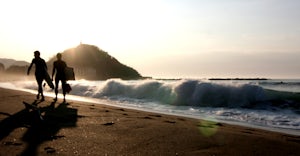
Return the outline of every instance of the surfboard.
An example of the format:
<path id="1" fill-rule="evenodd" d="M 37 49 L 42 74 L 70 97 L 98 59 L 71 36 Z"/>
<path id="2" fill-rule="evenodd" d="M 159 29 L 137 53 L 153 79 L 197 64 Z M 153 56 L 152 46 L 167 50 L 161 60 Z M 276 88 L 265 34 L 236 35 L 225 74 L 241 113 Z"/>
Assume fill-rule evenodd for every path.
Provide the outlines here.
<path id="1" fill-rule="evenodd" d="M 54 89 L 54 85 L 52 81 L 52 80 L 47 72 L 46 72 L 45 76 L 45 80 L 48 85 L 49 85 L 51 89 Z"/>
<path id="2" fill-rule="evenodd" d="M 75 80 L 75 78 L 74 69 L 71 67 L 66 67 L 65 70 L 66 81 L 71 80 Z"/>

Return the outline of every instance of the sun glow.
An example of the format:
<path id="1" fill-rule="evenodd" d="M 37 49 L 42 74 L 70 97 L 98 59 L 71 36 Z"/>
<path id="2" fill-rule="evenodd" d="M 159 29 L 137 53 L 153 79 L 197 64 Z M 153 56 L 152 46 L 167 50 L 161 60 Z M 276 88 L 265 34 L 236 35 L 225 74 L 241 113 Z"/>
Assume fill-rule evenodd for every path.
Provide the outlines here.
<path id="1" fill-rule="evenodd" d="M 9 21 L 9 24 L 2 25 L 2 29 L 6 29 L 11 39 L 19 48 L 14 50 L 24 49 L 25 53 L 36 50 L 40 50 L 45 59 L 51 57 L 60 51 L 76 46 L 81 42 L 89 44 L 95 44 L 100 48 L 111 52 L 115 55 L 121 55 L 118 57 L 126 57 L 121 51 L 133 51 L 132 49 L 142 48 L 147 43 L 156 41 L 159 35 L 161 38 L 168 26 L 172 23 L 170 18 L 165 18 L 166 14 L 164 7 L 159 1 L 151 2 L 142 2 L 137 0 L 123 1 L 94 1 L 90 0 L 84 1 L 39 1 L 35 0 L 21 1 L 12 1 L 6 1 L 4 7 L 0 7 L 0 14 L 7 14 L 5 21 Z M 9 8 L 15 8 L 13 11 Z M 129 44 L 131 48 L 127 49 Z M 30 57 L 26 56 L 27 60 Z"/>

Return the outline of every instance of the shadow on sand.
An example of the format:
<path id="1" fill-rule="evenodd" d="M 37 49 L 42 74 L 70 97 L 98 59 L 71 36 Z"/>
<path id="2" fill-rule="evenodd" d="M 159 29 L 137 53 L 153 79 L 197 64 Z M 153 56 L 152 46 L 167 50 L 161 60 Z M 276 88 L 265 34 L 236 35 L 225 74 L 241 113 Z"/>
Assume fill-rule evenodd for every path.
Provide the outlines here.
<path id="1" fill-rule="evenodd" d="M 78 117 L 77 113 L 77 109 L 69 108 L 67 103 L 61 103 L 55 108 L 55 102 L 51 102 L 49 106 L 41 107 L 38 110 L 34 109 L 30 109 L 26 108 L 12 115 L 4 112 L 0 112 L 0 114 L 8 116 L 8 117 L 0 122 L 0 141 L 10 134 L 13 131 L 18 128 L 23 127 L 27 128 L 27 130 L 21 139 L 28 144 L 27 145 L 21 155 L 37 155 L 37 150 L 39 146 L 44 142 L 53 140 L 65 137 L 66 136 L 60 136 L 56 135 L 61 128 L 71 127 L 75 127 Z M 50 149 L 45 149 L 47 153 L 52 153 L 56 150 L 46 147 Z M 33 101 L 32 105 L 38 105 L 37 101 Z M 39 114 L 43 114 L 42 116 L 43 120 L 42 121 Z"/>

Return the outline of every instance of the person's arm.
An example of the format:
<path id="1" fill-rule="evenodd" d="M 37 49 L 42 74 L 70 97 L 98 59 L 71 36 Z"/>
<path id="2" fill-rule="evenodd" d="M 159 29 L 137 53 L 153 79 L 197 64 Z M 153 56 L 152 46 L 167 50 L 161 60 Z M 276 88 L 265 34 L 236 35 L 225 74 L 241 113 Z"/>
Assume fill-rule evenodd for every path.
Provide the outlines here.
<path id="1" fill-rule="evenodd" d="M 27 74 L 28 76 L 29 74 L 33 64 L 33 59 L 28 69 Z"/>
<path id="2" fill-rule="evenodd" d="M 46 62 L 43 60 L 46 71 L 48 70 Z"/>
<path id="3" fill-rule="evenodd" d="M 52 78 L 52 81 L 55 73 L 55 63 L 53 63 Z"/>

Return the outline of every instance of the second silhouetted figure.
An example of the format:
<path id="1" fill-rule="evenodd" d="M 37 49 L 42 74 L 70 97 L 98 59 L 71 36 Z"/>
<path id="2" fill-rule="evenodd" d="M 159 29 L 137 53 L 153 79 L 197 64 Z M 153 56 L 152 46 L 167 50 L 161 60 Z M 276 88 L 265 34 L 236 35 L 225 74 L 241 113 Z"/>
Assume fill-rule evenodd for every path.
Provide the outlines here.
<path id="1" fill-rule="evenodd" d="M 61 81 L 63 94 L 64 98 L 64 103 L 66 100 L 65 101 L 66 89 L 65 90 L 66 81 L 65 68 L 67 67 L 66 62 L 62 60 L 62 55 L 63 54 L 59 53 L 56 55 L 57 59 L 53 64 L 52 78 L 52 80 L 56 71 L 55 80 L 55 96 L 54 101 L 58 101 L 57 100 L 58 89 L 59 81 Z"/>

